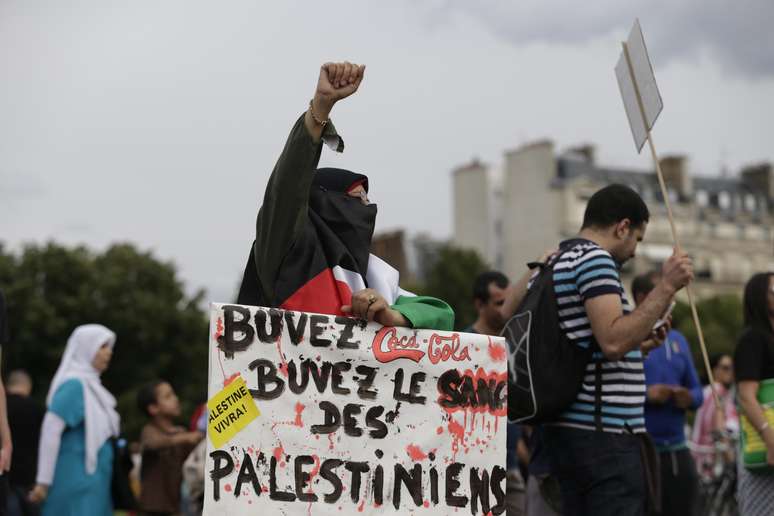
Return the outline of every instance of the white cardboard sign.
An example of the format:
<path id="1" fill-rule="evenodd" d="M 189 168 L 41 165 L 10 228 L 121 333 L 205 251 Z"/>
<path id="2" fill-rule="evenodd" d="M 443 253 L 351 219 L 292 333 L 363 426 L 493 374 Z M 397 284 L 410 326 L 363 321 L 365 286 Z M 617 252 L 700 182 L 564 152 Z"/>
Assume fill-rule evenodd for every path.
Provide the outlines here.
<path id="1" fill-rule="evenodd" d="M 615 69 L 616 76 L 637 151 L 641 150 L 647 138 L 647 134 L 652 128 L 663 107 L 663 102 L 658 89 L 640 25 L 637 19 L 625 45 L 628 52 L 628 63 L 626 52 L 622 51 Z M 638 92 L 642 103 L 641 110 L 638 98 Z"/>
<path id="2" fill-rule="evenodd" d="M 209 397 L 216 409 L 210 410 L 206 467 L 205 514 L 231 515 L 456 514 L 505 514 L 505 486 L 507 367 L 506 344 L 502 338 L 454 332 L 383 327 L 350 318 L 235 305 L 212 304 L 210 324 Z M 254 402 L 258 409 L 239 423 L 247 401 Z M 223 442 L 229 424 L 240 429 Z"/>

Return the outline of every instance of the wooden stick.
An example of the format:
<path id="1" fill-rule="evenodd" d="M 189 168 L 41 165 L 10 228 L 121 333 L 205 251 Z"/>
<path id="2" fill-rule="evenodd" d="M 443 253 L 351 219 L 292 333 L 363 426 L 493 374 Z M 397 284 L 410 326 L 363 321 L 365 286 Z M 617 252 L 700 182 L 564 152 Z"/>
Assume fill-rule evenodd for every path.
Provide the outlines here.
<path id="1" fill-rule="evenodd" d="M 645 124 L 647 140 L 650 148 L 653 161 L 655 166 L 662 195 L 667 211 L 668 218 L 675 247 L 678 252 L 682 249 L 677 232 L 668 192 L 650 131 L 647 126 L 647 121 L 641 95 L 634 75 L 627 44 L 622 42 L 623 50 L 634 88 L 643 122 Z M 722 408 L 714 383 L 714 377 L 710 365 L 701 325 L 690 285 L 685 287 L 689 302 L 693 321 L 696 328 L 705 368 L 717 410 L 721 412 Z"/>

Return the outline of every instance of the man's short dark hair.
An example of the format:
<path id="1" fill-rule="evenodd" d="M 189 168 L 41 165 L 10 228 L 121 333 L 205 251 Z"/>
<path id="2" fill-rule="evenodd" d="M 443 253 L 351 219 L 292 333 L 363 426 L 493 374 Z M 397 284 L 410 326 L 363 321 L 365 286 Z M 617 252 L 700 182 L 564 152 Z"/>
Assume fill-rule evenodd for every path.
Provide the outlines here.
<path id="1" fill-rule="evenodd" d="M 486 303 L 490 299 L 489 286 L 493 282 L 498 288 L 505 288 L 508 286 L 509 282 L 508 278 L 502 273 L 498 271 L 488 271 L 479 274 L 474 280 L 473 289 L 473 296 L 474 300 L 479 300 L 483 303 Z"/>
<path id="2" fill-rule="evenodd" d="M 612 184 L 597 191 L 588 201 L 584 215 L 582 229 L 591 228 L 607 228 L 625 219 L 629 219 L 632 227 L 640 227 L 649 221 L 650 214 L 646 205 L 638 193 L 625 185 L 617 184 Z"/>
<path id="3" fill-rule="evenodd" d="M 165 382 L 162 380 L 155 380 L 142 386 L 137 393 L 137 404 L 139 409 L 146 415 L 150 417 L 151 416 L 148 410 L 150 405 L 157 403 L 157 395 L 156 390 L 158 386 Z"/>
<path id="4" fill-rule="evenodd" d="M 647 296 L 655 286 L 655 282 L 659 275 L 658 271 L 651 271 L 640 275 L 639 275 L 634 278 L 631 285 L 632 296 L 636 299 L 639 295 L 643 295 Z"/>

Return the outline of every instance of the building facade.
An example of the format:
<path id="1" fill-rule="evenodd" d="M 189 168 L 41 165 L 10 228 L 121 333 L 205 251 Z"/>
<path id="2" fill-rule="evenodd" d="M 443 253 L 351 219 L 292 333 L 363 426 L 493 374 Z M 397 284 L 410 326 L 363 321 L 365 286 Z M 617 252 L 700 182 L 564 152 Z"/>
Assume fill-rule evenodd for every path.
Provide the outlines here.
<path id="1" fill-rule="evenodd" d="M 638 248 L 638 255 L 621 270 L 625 284 L 635 274 L 658 268 L 673 250 L 672 237 L 655 170 L 630 170 L 600 166 L 596 163 L 593 146 L 586 146 L 557 155 L 551 141 L 539 141 L 505 153 L 501 183 L 485 195 L 480 192 L 498 183 L 490 178 L 496 173 L 477 163 L 453 171 L 454 191 L 454 241 L 457 245 L 476 249 L 493 264 L 498 265 L 512 278 L 520 277 L 527 262 L 532 261 L 562 240 L 576 235 L 580 229 L 586 204 L 592 194 L 606 184 L 623 183 L 638 191 L 649 206 L 651 218 L 643 243 Z M 754 272 L 774 270 L 774 168 L 768 163 L 747 167 L 735 178 L 691 176 L 688 172 L 687 159 L 681 155 L 662 158 L 661 166 L 668 188 L 681 246 L 694 257 L 697 279 L 694 289 L 700 297 L 726 293 L 740 294 L 740 288 Z M 481 207 L 482 198 L 491 200 L 485 209 Z"/>

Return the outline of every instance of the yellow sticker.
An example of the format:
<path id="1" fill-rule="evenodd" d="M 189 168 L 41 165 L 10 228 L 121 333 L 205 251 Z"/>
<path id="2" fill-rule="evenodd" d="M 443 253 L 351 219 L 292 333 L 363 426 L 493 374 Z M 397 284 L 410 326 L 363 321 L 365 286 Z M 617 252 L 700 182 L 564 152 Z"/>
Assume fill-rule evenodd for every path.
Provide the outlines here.
<path id="1" fill-rule="evenodd" d="M 214 446 L 219 448 L 231 439 L 257 417 L 261 415 L 248 389 L 244 379 L 237 377 L 221 391 L 210 399 L 206 404 L 209 410 L 208 425 L 208 434 Z"/>

